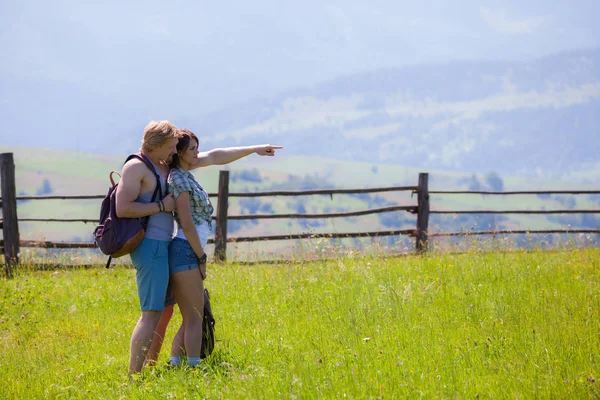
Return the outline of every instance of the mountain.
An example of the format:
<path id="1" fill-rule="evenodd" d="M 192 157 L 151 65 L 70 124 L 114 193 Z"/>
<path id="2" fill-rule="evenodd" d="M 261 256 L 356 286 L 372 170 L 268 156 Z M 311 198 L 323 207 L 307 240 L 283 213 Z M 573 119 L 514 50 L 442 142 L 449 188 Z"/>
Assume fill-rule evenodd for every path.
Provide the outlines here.
<path id="1" fill-rule="evenodd" d="M 473 172 L 495 171 L 502 174 L 536 177 L 560 177 L 589 169 L 597 163 L 600 148 L 600 48 L 565 52 L 529 61 L 460 61 L 381 69 L 349 75 L 320 83 L 232 104 L 209 113 L 184 111 L 171 115 L 159 112 L 152 97 L 134 103 L 109 93 L 101 94 L 96 90 L 76 82 L 10 75 L 1 75 L 0 110 L 2 143 L 8 145 L 30 145 L 123 155 L 138 149 L 144 125 L 151 119 L 170 119 L 179 126 L 190 128 L 200 136 L 203 148 L 262 143 L 284 144 L 287 155 L 311 155 L 336 159 L 395 164 L 430 169 L 446 169 Z"/>
<path id="2" fill-rule="evenodd" d="M 206 147 L 222 146 L 240 143 L 270 142 L 284 145 L 286 154 L 327 156 L 340 159 L 390 163 L 427 168 L 442 168 L 476 172 L 492 170 L 507 174 L 523 174 L 528 176 L 557 175 L 582 169 L 597 162 L 600 149 L 600 49 L 563 53 L 527 62 L 464 62 L 385 69 L 341 78 L 308 88 L 285 92 L 277 96 L 243 103 L 203 116 L 186 120 L 185 125 L 199 132 Z"/>

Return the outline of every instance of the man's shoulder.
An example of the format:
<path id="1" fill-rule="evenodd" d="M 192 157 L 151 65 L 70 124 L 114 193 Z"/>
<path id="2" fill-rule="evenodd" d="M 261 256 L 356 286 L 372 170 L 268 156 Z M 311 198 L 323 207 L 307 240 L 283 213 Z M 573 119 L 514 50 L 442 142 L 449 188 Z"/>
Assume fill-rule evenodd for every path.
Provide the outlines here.
<path id="1" fill-rule="evenodd" d="M 123 167 L 123 173 L 135 175 L 141 178 L 145 176 L 151 172 L 146 164 L 140 159 L 136 157 L 132 157 L 132 158 L 126 161 Z"/>

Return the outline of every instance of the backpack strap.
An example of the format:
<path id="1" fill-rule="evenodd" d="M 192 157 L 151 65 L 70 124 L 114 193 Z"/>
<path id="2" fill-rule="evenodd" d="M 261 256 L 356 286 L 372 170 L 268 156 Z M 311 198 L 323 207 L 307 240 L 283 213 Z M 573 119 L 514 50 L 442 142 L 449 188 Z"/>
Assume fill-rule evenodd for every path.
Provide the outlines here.
<path id="1" fill-rule="evenodd" d="M 113 177 L 113 174 L 115 174 L 119 176 L 120 179 L 121 175 L 119 172 L 113 171 L 109 174 L 109 177 L 112 187 L 116 186 L 116 184 Z"/>
<path id="2" fill-rule="evenodd" d="M 155 176 L 157 184 L 151 200 L 151 202 L 155 201 L 158 194 L 162 200 L 162 196 L 163 197 L 162 193 L 162 189 L 160 183 L 160 178 L 152 162 L 149 157 L 142 153 L 135 153 L 137 154 L 132 154 L 127 157 L 125 163 L 130 160 L 135 158 L 142 161 L 147 167 Z M 167 190 L 168 193 L 168 187 Z"/>
<path id="3" fill-rule="evenodd" d="M 160 181 L 160 177 L 155 168 L 154 165 L 147 155 L 141 153 L 132 154 L 128 156 L 125 162 L 126 163 L 132 159 L 137 159 L 142 161 L 147 167 L 155 175 L 156 181 L 156 186 L 154 191 L 150 203 L 154 202 L 157 198 L 161 199 L 164 197 L 162 193 L 162 189 Z M 148 225 L 149 216 L 141 218 L 144 228 Z M 166 194 L 168 194 L 168 185 L 167 187 Z"/>

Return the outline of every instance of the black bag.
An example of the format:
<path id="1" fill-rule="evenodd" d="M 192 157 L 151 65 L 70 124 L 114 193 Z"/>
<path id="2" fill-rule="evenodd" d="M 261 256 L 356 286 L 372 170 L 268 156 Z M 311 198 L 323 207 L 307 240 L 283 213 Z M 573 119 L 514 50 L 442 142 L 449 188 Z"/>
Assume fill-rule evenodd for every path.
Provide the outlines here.
<path id="1" fill-rule="evenodd" d="M 205 358 L 213 352 L 215 344 L 215 338 L 214 334 L 215 320 L 212 311 L 210 301 L 210 296 L 208 291 L 205 287 L 204 292 L 204 303 L 202 335 L 201 356 L 202 359 Z"/>

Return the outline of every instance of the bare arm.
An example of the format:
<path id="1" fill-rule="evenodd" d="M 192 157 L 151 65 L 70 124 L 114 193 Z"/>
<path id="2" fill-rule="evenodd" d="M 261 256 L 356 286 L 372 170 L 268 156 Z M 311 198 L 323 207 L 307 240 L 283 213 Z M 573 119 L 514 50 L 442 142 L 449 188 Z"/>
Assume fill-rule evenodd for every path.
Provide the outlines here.
<path id="1" fill-rule="evenodd" d="M 146 172 L 147 167 L 140 162 L 130 162 L 125 164 L 121 174 L 122 176 L 117 188 L 116 199 L 116 208 L 117 216 L 121 218 L 134 218 L 147 216 L 160 212 L 159 207 L 157 203 L 152 203 L 146 204 L 135 201 L 140 194 L 142 181 Z"/>
<path id="2" fill-rule="evenodd" d="M 255 153 L 262 156 L 275 156 L 275 150 L 284 148 L 282 146 L 268 145 L 257 145 L 255 146 L 235 147 L 223 148 L 219 148 L 206 152 L 202 152 L 198 153 L 198 157 L 190 167 L 192 169 L 214 165 L 222 165 L 230 163 L 239 159 Z"/>
<path id="3" fill-rule="evenodd" d="M 192 218 L 190 207 L 190 192 L 186 191 L 180 194 L 175 201 L 176 201 L 177 212 L 181 223 L 184 234 L 197 256 L 200 257 L 205 253 L 203 248 Z"/>

